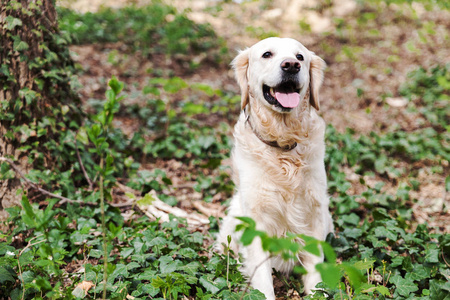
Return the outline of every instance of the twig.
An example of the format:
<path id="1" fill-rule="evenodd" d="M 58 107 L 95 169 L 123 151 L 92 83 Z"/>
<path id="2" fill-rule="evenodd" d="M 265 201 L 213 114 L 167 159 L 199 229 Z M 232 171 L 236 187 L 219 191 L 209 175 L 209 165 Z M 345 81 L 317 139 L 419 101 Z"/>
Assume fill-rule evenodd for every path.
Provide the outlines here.
<path id="1" fill-rule="evenodd" d="M 107 287 L 107 281 L 108 273 L 107 275 L 108 257 L 107 247 L 106 232 L 105 210 L 104 201 L 104 179 L 101 173 L 100 175 L 100 180 L 99 184 L 100 190 L 101 217 L 102 228 L 103 248 L 103 261 L 104 259 L 103 266 L 103 294 L 102 299 L 104 300 L 106 299 Z M 100 169 L 103 170 L 104 166 L 104 162 L 103 155 L 100 160 Z"/>
<path id="2" fill-rule="evenodd" d="M 257 265 L 253 271 L 252 275 L 249 278 L 249 280 L 244 291 L 242 296 L 241 296 L 240 300 L 242 300 L 244 296 L 248 290 L 249 286 L 250 288 L 251 281 L 253 278 L 258 268 L 262 266 L 265 262 L 274 257 L 271 255 L 270 255 L 262 261 Z"/>
<path id="3" fill-rule="evenodd" d="M 93 191 L 93 184 L 88 175 L 84 166 L 83 162 L 82 162 L 80 154 L 77 146 L 77 142 L 75 138 L 75 147 L 77 155 L 78 160 L 83 173 L 89 185 L 89 190 Z"/>
<path id="4" fill-rule="evenodd" d="M 219 209 L 206 207 L 203 201 L 193 201 L 192 204 L 197 210 L 208 217 L 212 216 L 217 217 L 224 217 L 224 213 Z"/>
<path id="5" fill-rule="evenodd" d="M 194 213 L 190 213 L 177 207 L 173 207 L 165 203 L 159 199 L 154 190 L 153 189 L 150 193 L 153 199 L 152 204 L 142 204 L 137 202 L 138 207 L 151 219 L 158 219 L 162 222 L 169 221 L 169 215 L 171 214 L 179 218 L 185 218 L 187 221 L 189 227 L 194 228 L 210 224 L 209 220 L 206 216 Z"/>
<path id="6" fill-rule="evenodd" d="M 444 253 L 444 251 L 442 248 L 442 253 L 441 253 L 443 261 L 444 261 L 448 268 L 449 267 L 450 269 L 450 266 L 448 262 L 446 261 Z"/>
<path id="7" fill-rule="evenodd" d="M 130 201 L 122 203 L 108 203 L 110 206 L 119 208 L 133 206 L 137 203 L 133 200 L 134 201 Z"/>
<path id="8" fill-rule="evenodd" d="M 45 241 L 45 240 L 37 242 L 32 244 L 31 241 L 39 237 L 44 235 L 45 234 L 41 234 L 34 237 L 29 240 L 27 246 L 18 253 L 18 257 L 17 259 L 19 271 L 19 275 L 22 281 L 23 287 L 22 298 L 20 299 L 26 299 L 24 298 L 25 294 L 25 286 L 23 277 L 22 272 L 22 270 L 20 262 L 20 257 L 24 251 L 30 247 Z"/>
<path id="9" fill-rule="evenodd" d="M 32 188 L 44 194 L 54 198 L 55 198 L 63 200 L 59 202 L 59 204 L 70 203 L 78 203 L 92 205 L 92 204 L 79 200 L 74 200 L 67 198 L 63 196 L 57 195 L 47 191 L 41 188 L 35 183 L 30 180 L 30 179 L 26 178 L 22 171 L 17 167 L 11 159 L 4 157 L 0 157 L 0 161 L 3 161 L 9 163 L 13 170 Z"/>

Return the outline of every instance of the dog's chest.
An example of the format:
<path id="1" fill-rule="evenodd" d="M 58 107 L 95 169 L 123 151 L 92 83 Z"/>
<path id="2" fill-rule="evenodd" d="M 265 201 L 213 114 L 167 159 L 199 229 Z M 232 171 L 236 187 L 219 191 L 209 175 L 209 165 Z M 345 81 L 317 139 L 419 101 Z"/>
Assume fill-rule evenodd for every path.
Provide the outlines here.
<path id="1" fill-rule="evenodd" d="M 264 160 L 250 156 L 245 152 L 234 156 L 235 165 L 238 169 L 239 177 L 239 190 L 244 193 L 242 195 L 243 206 L 248 209 L 250 214 L 256 216 L 260 216 L 260 221 L 264 222 L 266 230 L 271 234 L 278 235 L 282 235 L 288 232 L 308 234 L 310 225 L 309 216 L 314 214 L 315 206 L 312 202 L 313 198 L 308 195 L 307 184 L 306 185 L 308 173 L 301 155 L 297 153 L 274 155 L 269 155 L 269 159 Z"/>

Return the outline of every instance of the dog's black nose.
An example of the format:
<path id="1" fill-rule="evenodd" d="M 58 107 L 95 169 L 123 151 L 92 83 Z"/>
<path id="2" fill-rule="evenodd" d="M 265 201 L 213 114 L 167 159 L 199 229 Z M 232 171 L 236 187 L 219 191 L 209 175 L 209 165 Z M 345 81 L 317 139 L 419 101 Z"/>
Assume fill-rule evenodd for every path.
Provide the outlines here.
<path id="1" fill-rule="evenodd" d="M 282 70 L 288 73 L 294 74 L 299 72 L 301 67 L 299 62 L 297 60 L 291 59 L 285 59 L 281 64 L 281 66 Z"/>

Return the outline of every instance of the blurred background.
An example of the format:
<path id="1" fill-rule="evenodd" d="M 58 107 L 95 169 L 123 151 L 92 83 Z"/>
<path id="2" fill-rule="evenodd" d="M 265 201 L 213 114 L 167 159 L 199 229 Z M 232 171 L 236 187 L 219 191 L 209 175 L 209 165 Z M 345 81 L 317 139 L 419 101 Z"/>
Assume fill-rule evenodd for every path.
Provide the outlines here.
<path id="1" fill-rule="evenodd" d="M 165 152 L 154 145 L 154 132 L 166 116 L 155 114 L 158 108 L 174 114 L 181 113 L 205 126 L 217 129 L 222 123 L 221 132 L 228 136 L 239 112 L 239 91 L 229 64 L 238 51 L 270 36 L 291 37 L 298 40 L 325 60 L 327 65 L 321 97 L 321 116 L 339 133 L 351 132 L 351 136 L 365 136 L 371 133 L 388 134 L 389 143 L 394 143 L 382 157 L 377 154 L 370 158 L 369 149 L 360 150 L 361 155 L 366 154 L 364 164 L 371 168 L 377 165 L 380 170 L 388 166 L 393 170 L 377 172 L 366 178 L 366 182 L 382 180 L 393 195 L 413 170 L 419 170 L 415 177 L 421 184 L 415 196 L 424 210 L 413 210 L 418 219 L 425 220 L 431 214 L 440 215 L 444 204 L 448 206 L 449 197 L 444 186 L 448 173 L 448 161 L 437 159 L 435 165 L 427 162 L 411 160 L 410 150 L 422 158 L 420 147 L 430 150 L 427 141 L 420 140 L 409 146 L 409 133 L 433 140 L 448 150 L 448 65 L 450 61 L 450 46 L 449 33 L 450 21 L 449 4 L 444 1 L 357 1 L 351 0 L 295 1 L 108 1 L 96 0 L 62 1 L 58 2 L 60 28 L 70 36 L 72 56 L 79 66 L 78 90 L 87 109 L 93 108 L 105 92 L 107 79 L 113 74 L 125 82 L 128 95 L 115 122 L 129 137 L 140 131 L 145 138 L 143 153 Z M 365 188 L 359 183 L 365 172 L 364 168 L 348 165 L 343 168 L 356 194 Z M 392 149 L 399 149 L 401 159 L 388 152 Z M 378 153 L 384 153 L 386 147 L 382 142 Z M 186 153 L 177 148 L 179 157 L 184 157 Z M 156 161 L 165 167 L 168 161 Z M 218 192 L 216 199 L 225 200 Z"/>
<path id="2" fill-rule="evenodd" d="M 434 0 L 336 0 L 192 1 L 56 0 L 56 15 L 51 1 L 2 1 L 0 59 L 0 86 L 0 205 L 1 227 L 0 242 L 0 295 L 14 299 L 69 299 L 98 296 L 103 289 L 109 299 L 264 299 L 258 291 L 248 291 L 236 258 L 212 251 L 213 239 L 234 190 L 230 162 L 233 128 L 240 112 L 239 89 L 229 64 L 239 51 L 271 36 L 295 38 L 327 62 L 319 113 L 327 123 L 325 164 L 336 235 L 327 238 L 338 259 L 327 263 L 331 280 L 314 299 L 449 299 L 450 212 L 450 2 Z M 276 273 L 275 288 L 278 299 L 302 299 L 302 285 L 298 274 L 289 278 Z"/>

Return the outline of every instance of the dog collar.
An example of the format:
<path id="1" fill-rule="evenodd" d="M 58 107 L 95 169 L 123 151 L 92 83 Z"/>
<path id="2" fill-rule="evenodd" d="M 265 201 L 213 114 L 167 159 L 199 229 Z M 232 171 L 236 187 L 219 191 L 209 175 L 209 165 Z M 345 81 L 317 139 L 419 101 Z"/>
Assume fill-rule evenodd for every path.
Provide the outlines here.
<path id="1" fill-rule="evenodd" d="M 275 148 L 278 148 L 284 151 L 290 151 L 297 147 L 297 142 L 292 143 L 294 144 L 287 145 L 283 147 L 279 145 L 277 141 L 269 141 L 264 139 L 253 127 L 250 121 L 250 115 L 247 115 L 245 122 L 249 125 L 253 132 L 259 140 L 268 145 Z"/>

